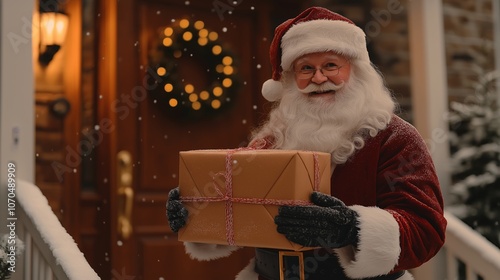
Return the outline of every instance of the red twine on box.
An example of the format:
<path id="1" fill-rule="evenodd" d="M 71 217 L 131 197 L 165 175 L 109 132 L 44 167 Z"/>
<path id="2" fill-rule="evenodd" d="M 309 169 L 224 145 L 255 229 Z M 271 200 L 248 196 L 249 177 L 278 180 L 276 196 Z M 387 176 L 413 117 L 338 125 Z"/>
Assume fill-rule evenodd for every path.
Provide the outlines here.
<path id="1" fill-rule="evenodd" d="M 312 205 L 311 201 L 297 200 L 271 199 L 261 198 L 241 198 L 233 197 L 232 166 L 232 155 L 237 152 L 243 150 L 252 150 L 257 148 L 246 147 L 228 151 L 225 160 L 225 172 L 219 172 L 213 176 L 213 180 L 215 189 L 218 194 L 218 197 L 198 197 L 194 196 L 190 197 L 181 197 L 182 202 L 218 202 L 225 201 L 226 239 L 229 245 L 235 246 L 233 216 L 233 203 L 241 203 L 263 205 L 276 205 L 280 206 L 284 205 L 291 206 L 297 206 Z M 320 182 L 319 161 L 317 153 L 313 153 L 314 165 L 314 191 L 318 191 Z M 216 182 L 216 177 L 223 174 L 225 181 L 225 187 L 226 191 L 224 195 L 222 192 Z"/>

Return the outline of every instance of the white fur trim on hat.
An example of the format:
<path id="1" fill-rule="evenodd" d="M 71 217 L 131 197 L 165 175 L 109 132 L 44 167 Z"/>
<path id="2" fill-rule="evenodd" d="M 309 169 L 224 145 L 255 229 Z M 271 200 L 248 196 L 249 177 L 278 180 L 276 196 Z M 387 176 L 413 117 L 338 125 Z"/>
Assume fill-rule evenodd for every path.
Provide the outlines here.
<path id="1" fill-rule="evenodd" d="M 348 277 L 356 279 L 360 278 L 364 278 L 387 274 L 397 265 L 401 250 L 400 245 L 400 238 L 399 225 L 393 216 L 388 212 L 380 208 L 374 207 L 355 206 L 349 206 L 359 214 L 359 241 L 357 251 L 350 245 L 342 248 L 334 249 L 339 258 L 340 263 Z"/>
<path id="2" fill-rule="evenodd" d="M 210 244 L 198 243 L 188 242 L 184 242 L 185 250 L 188 255 L 193 259 L 201 261 L 208 261 L 217 259 L 227 257 L 233 252 L 241 248 L 240 247 L 224 245 Z"/>
<path id="3" fill-rule="evenodd" d="M 369 61 L 369 57 L 366 45 L 365 34 L 362 29 L 355 25 L 346 21 L 336 20 L 318 19 L 299 23 L 293 26 L 283 35 L 281 43 L 282 54 L 281 59 L 281 65 L 283 70 L 289 70 L 294 60 L 306 54 L 318 52 L 333 51 L 347 56 L 351 58 L 360 59 Z"/>
<path id="4" fill-rule="evenodd" d="M 270 79 L 266 81 L 265 81 L 262 86 L 262 94 L 265 99 L 272 102 L 281 99 L 281 98 L 283 94 L 283 86 L 281 82 Z"/>

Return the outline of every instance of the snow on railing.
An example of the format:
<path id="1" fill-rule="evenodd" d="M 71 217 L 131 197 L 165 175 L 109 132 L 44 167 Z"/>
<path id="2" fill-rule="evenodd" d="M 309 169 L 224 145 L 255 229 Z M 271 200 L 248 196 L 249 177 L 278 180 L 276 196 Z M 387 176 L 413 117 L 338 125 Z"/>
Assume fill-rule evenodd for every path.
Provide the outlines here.
<path id="1" fill-rule="evenodd" d="M 478 233 L 465 224 L 451 213 L 444 213 L 448 222 L 445 245 L 447 273 L 446 279 L 454 280 L 459 279 L 459 263 L 462 262 L 465 266 L 465 280 L 477 280 L 479 275 L 483 280 L 496 280 L 500 279 L 500 249 L 495 246 Z"/>
<path id="2" fill-rule="evenodd" d="M 16 190 L 16 195 L 18 203 L 18 237 L 25 242 L 25 250 L 21 258 L 20 270 L 15 272 L 14 279 L 22 273 L 21 279 L 26 280 L 50 280 L 54 279 L 63 280 L 69 279 L 74 280 L 92 280 L 100 278 L 90 266 L 72 238 L 62 226 L 48 204 L 47 200 L 37 186 L 27 182 L 19 181 Z"/>

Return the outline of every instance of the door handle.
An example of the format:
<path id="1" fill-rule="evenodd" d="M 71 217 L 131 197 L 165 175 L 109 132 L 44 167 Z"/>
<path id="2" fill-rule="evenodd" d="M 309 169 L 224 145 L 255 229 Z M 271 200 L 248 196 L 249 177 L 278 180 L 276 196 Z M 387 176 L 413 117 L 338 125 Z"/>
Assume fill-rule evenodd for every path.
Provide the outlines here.
<path id="1" fill-rule="evenodd" d="M 118 236 L 125 240 L 129 238 L 132 233 L 132 224 L 131 220 L 133 207 L 133 200 L 134 194 L 132 186 L 133 179 L 132 168 L 132 157 L 129 151 L 122 150 L 117 155 L 117 179 L 118 185 L 117 189 L 118 209 L 118 218 L 117 222 L 118 230 Z"/>

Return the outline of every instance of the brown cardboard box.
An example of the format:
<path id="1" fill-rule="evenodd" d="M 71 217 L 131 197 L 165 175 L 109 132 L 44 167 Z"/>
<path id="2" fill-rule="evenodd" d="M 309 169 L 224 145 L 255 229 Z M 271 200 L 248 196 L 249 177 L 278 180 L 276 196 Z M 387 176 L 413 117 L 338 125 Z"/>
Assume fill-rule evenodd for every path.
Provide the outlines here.
<path id="1" fill-rule="evenodd" d="M 309 198 L 314 189 L 315 174 L 319 175 L 318 191 L 330 194 L 330 154 L 326 153 L 288 150 L 194 150 L 180 153 L 179 183 L 181 197 L 189 212 L 188 224 L 179 231 L 178 240 L 183 241 L 217 244 L 231 244 L 239 246 L 299 250 L 311 249 L 291 242 L 277 232 L 274 218 L 278 212 L 278 205 L 271 205 L 267 203 L 309 203 Z M 231 190 L 226 197 L 226 185 Z M 249 199 L 243 204 L 241 199 Z M 266 199 L 267 201 L 255 201 L 259 199 Z M 228 186 L 228 180 L 233 182 Z"/>

